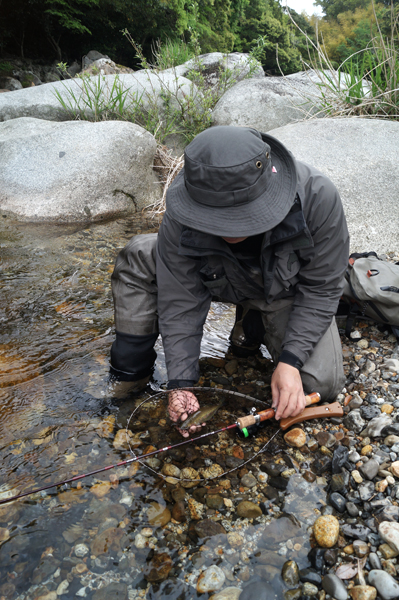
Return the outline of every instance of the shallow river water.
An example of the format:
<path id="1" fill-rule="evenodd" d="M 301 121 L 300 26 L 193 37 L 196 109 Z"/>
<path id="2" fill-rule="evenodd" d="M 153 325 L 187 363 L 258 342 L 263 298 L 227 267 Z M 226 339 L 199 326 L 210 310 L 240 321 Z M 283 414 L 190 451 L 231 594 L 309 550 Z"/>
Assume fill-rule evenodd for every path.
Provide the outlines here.
<path id="1" fill-rule="evenodd" d="M 134 233 L 155 230 L 153 222 L 139 222 L 133 218 L 83 228 L 23 225 L 4 220 L 0 225 L 0 474 L 0 499 L 76 476 L 129 458 L 128 450 L 120 449 L 113 443 L 115 431 L 124 427 L 137 402 L 134 398 L 124 402 L 115 398 L 113 386 L 109 379 L 109 352 L 113 337 L 113 311 L 110 278 L 117 253 Z M 167 505 L 164 481 L 142 466 L 131 464 L 69 485 L 57 487 L 0 507 L 0 599 L 21 600 L 68 598 L 196 598 L 195 585 L 203 559 L 192 559 L 195 536 L 189 540 L 177 521 L 163 518 Z M 203 356 L 223 357 L 227 349 L 227 335 L 234 319 L 233 307 L 218 305 L 212 307 L 201 349 Z M 309 502 L 302 505 L 306 516 L 298 523 L 297 544 L 308 524 L 306 514 L 313 514 L 324 493 L 321 489 L 308 495 L 305 480 L 289 488 L 286 513 L 297 492 Z M 153 579 L 158 584 L 151 588 L 151 576 L 143 577 L 143 571 L 153 558 L 154 551 L 166 555 L 172 569 L 168 580 L 160 585 L 161 577 Z M 159 341 L 157 366 L 151 388 L 141 398 L 156 392 L 166 378 L 162 349 Z M 246 521 L 247 540 L 255 541 L 261 522 Z M 165 406 L 155 406 L 154 417 L 167 432 Z M 218 544 L 225 545 L 226 541 L 214 535 L 208 552 L 214 557 Z M 306 566 L 307 541 L 297 556 L 298 563 Z M 218 560 L 228 574 L 236 564 L 224 560 L 220 552 Z M 144 435 L 137 445 L 143 449 L 155 442 Z M 232 577 L 230 586 L 239 585 L 246 579 Z M 156 515 L 144 518 L 151 502 Z M 234 531 L 234 525 L 223 519 L 225 530 Z"/>

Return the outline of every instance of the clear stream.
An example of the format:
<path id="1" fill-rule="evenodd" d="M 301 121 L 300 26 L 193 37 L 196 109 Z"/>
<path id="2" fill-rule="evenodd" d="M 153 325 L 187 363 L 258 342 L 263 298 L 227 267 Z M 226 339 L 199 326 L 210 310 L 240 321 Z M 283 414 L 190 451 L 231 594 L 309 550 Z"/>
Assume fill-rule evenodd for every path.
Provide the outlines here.
<path id="1" fill-rule="evenodd" d="M 100 436 L 98 427 L 107 417 L 114 416 L 116 429 L 124 426 L 136 403 L 115 401 L 109 377 L 109 351 L 113 338 L 113 311 L 110 278 L 117 253 L 135 232 L 155 230 L 153 223 L 132 218 L 84 227 L 21 224 L 2 219 L 0 229 L 0 499 L 118 462 L 129 457 L 128 452 L 114 449 L 111 438 Z M 121 468 L 85 480 L 78 485 L 59 487 L 0 507 L 0 600 L 29 600 L 42 597 L 52 600 L 58 595 L 65 600 L 78 597 L 101 598 L 101 587 L 122 581 L 127 583 L 129 599 L 145 596 L 147 584 L 142 578 L 142 568 L 152 547 L 136 551 L 135 536 L 149 523 L 143 523 L 143 508 L 151 501 L 165 506 L 159 479 L 145 469 Z M 219 305 L 214 307 L 207 323 L 202 350 L 204 356 L 222 357 L 227 349 L 227 334 L 233 322 L 233 308 Z M 162 349 L 158 343 L 158 358 L 153 385 L 154 392 L 166 378 Z M 96 552 L 93 543 L 101 544 L 101 532 L 105 528 L 115 534 L 106 552 Z M 94 483 L 106 482 L 109 487 L 104 495 L 89 492 Z M 169 595 L 164 586 L 156 598 L 178 598 L 178 594 Z M 153 535 L 159 539 L 163 536 L 162 528 L 154 528 Z M 115 587 L 113 598 L 125 598 L 119 593 Z M 174 567 L 184 560 L 179 556 L 174 561 Z M 82 543 L 81 557 L 75 548 Z M 311 512 L 317 502 L 312 495 Z"/>

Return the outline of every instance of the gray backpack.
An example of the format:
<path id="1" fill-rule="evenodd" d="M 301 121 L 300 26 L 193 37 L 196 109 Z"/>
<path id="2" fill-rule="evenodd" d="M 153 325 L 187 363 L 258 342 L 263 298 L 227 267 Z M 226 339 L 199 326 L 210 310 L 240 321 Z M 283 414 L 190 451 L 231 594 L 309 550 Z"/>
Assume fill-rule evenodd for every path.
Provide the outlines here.
<path id="1" fill-rule="evenodd" d="M 399 263 L 392 263 L 380 259 L 374 251 L 366 253 L 355 253 L 350 256 L 349 265 L 345 277 L 345 284 L 337 316 L 347 315 L 345 334 L 349 337 L 355 318 L 371 319 L 377 322 L 391 327 L 393 333 L 399 341 Z"/>

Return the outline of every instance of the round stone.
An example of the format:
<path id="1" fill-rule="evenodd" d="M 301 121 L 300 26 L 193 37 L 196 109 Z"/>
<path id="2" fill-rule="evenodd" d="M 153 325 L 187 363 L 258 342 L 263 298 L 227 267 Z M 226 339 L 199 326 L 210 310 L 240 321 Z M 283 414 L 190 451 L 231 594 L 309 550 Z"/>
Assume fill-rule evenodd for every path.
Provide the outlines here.
<path id="1" fill-rule="evenodd" d="M 399 461 L 396 461 L 392 463 L 390 469 L 391 473 L 396 477 L 399 477 Z"/>
<path id="2" fill-rule="evenodd" d="M 176 466 L 170 463 L 165 463 L 162 468 L 162 474 L 168 477 L 180 478 L 181 470 Z"/>
<path id="3" fill-rule="evenodd" d="M 318 593 L 318 587 L 311 583 L 307 582 L 303 584 L 302 591 L 302 596 L 316 596 Z"/>
<path id="4" fill-rule="evenodd" d="M 282 568 L 281 575 L 284 582 L 290 587 L 294 587 L 298 584 L 300 580 L 298 567 L 295 561 L 290 560 L 290 561 L 285 562 Z"/>
<path id="5" fill-rule="evenodd" d="M 75 554 L 78 558 L 82 558 L 88 554 L 89 553 L 89 549 L 87 545 L 82 543 L 83 544 L 80 544 L 76 545 L 74 550 Z"/>
<path id="6" fill-rule="evenodd" d="M 375 600 L 377 593 L 376 587 L 365 585 L 360 585 L 358 586 L 354 586 L 349 592 L 353 600 Z"/>
<path id="7" fill-rule="evenodd" d="M 187 489 L 194 487 L 200 482 L 200 476 L 198 472 L 194 468 L 190 467 L 186 467 L 181 470 L 180 476 L 181 480 L 180 485 Z"/>
<path id="8" fill-rule="evenodd" d="M 332 515 L 323 515 L 316 520 L 314 524 L 313 529 L 316 541 L 319 546 L 323 548 L 331 548 L 337 543 L 339 534 L 339 523 L 337 518 Z"/>
<path id="9" fill-rule="evenodd" d="M 324 590 L 329 595 L 336 600 L 347 600 L 348 594 L 346 587 L 342 581 L 336 574 L 330 573 L 325 576 L 322 581 L 322 586 Z"/>
<path id="10" fill-rule="evenodd" d="M 249 473 L 247 474 L 245 474 L 241 479 L 241 484 L 245 487 L 251 488 L 257 485 L 257 481 L 253 475 Z"/>
<path id="11" fill-rule="evenodd" d="M 166 507 L 156 502 L 152 502 L 147 512 L 147 517 L 148 521 L 151 526 L 160 526 L 162 527 L 171 521 L 171 514 L 170 510 Z"/>
<path id="12" fill-rule="evenodd" d="M 227 538 L 229 545 L 233 548 L 237 548 L 243 545 L 244 543 L 244 539 L 239 533 L 232 531 L 227 534 Z"/>
<path id="13" fill-rule="evenodd" d="M 260 507 L 256 504 L 252 502 L 248 501 L 241 501 L 238 505 L 236 510 L 239 517 L 244 518 L 256 518 L 262 516 L 262 511 Z"/>
<path id="14" fill-rule="evenodd" d="M 397 552 L 399 552 L 399 523 L 388 521 L 382 521 L 379 526 L 379 534 L 382 539 L 389 544 L 390 547 Z"/>
<path id="15" fill-rule="evenodd" d="M 396 600 L 399 596 L 399 585 L 395 579 L 389 574 L 382 570 L 370 570 L 368 577 L 368 582 L 377 589 L 378 594 L 381 596 L 382 600 Z"/>
<path id="16" fill-rule="evenodd" d="M 213 565 L 202 572 L 199 577 L 197 583 L 197 592 L 201 593 L 205 593 L 215 591 L 220 589 L 223 585 L 225 581 L 225 575 L 222 569 L 217 566 Z"/>
<path id="17" fill-rule="evenodd" d="M 306 434 L 302 429 L 298 428 L 294 428 L 286 433 L 284 436 L 284 440 L 288 445 L 299 448 L 306 444 Z"/>

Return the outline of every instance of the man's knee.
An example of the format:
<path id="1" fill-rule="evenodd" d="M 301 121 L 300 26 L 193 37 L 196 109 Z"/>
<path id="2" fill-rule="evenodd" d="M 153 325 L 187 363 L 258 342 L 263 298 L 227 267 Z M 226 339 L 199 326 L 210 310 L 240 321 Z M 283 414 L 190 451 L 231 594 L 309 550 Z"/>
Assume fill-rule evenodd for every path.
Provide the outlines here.
<path id="1" fill-rule="evenodd" d="M 338 331 L 334 318 L 329 328 L 316 346 L 312 354 L 303 366 L 301 370 L 301 376 L 303 383 L 305 393 L 319 392 L 323 401 L 332 400 L 343 390 L 345 382 L 345 377 L 343 367 L 342 348 Z"/>

